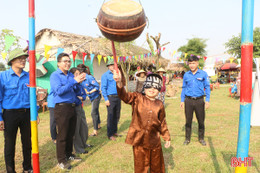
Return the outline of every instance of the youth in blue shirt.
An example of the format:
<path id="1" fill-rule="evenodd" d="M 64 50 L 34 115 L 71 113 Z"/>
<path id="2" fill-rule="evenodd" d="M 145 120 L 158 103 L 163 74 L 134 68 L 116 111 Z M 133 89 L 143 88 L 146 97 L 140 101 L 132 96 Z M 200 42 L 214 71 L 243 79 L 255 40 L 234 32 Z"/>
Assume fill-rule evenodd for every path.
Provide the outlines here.
<path id="1" fill-rule="evenodd" d="M 107 114 L 108 112 L 107 119 L 107 135 L 110 140 L 116 140 L 115 136 L 116 137 L 121 136 L 117 134 L 118 127 L 117 129 L 119 118 L 120 120 L 121 101 L 117 94 L 116 82 L 113 78 L 114 65 L 114 61 L 115 60 L 111 59 L 107 62 L 108 71 L 102 75 L 101 80 L 101 88 L 102 94 L 105 100 L 105 103 L 107 107 Z"/>
<path id="2" fill-rule="evenodd" d="M 15 166 L 14 162 L 15 152 L 15 147 L 18 128 L 20 129 L 21 138 L 23 151 L 23 168 L 24 172 L 32 172 L 31 157 L 31 137 L 30 114 L 29 87 L 29 74 L 23 70 L 25 66 L 28 55 L 21 49 L 15 49 L 9 53 L 8 65 L 12 67 L 8 70 L 0 73 L 0 131 L 4 131 L 4 143 L 5 141 L 4 150 L 6 168 L 6 172 L 15 172 Z"/>
<path id="3" fill-rule="evenodd" d="M 181 96 L 181 105 L 180 103 L 181 108 L 184 108 L 184 102 L 185 104 L 185 115 L 186 119 L 185 130 L 185 138 L 184 145 L 188 145 L 190 142 L 191 134 L 191 130 L 193 115 L 194 110 L 198 121 L 199 131 L 199 142 L 205 147 L 206 143 L 204 139 L 205 127 L 204 123 L 205 121 L 205 109 L 209 108 L 210 92 L 210 86 L 208 77 L 207 73 L 199 69 L 198 68 L 199 62 L 199 58 L 196 56 L 192 56 L 188 58 L 188 62 L 190 70 L 184 74 L 183 81 L 182 91 Z M 206 104 L 204 101 L 204 90 L 205 88 L 206 98 Z"/>
<path id="4" fill-rule="evenodd" d="M 84 80 L 81 84 L 86 90 L 87 93 L 90 100 L 91 100 L 92 106 L 91 115 L 92 117 L 94 130 L 91 136 L 97 136 L 98 134 L 98 130 L 100 127 L 101 120 L 100 122 L 99 106 L 101 97 L 99 87 L 99 85 L 95 79 L 91 74 L 89 68 L 83 64 L 79 64 L 77 67 L 81 69 L 81 72 L 86 73 L 86 80 Z"/>
<path id="5" fill-rule="evenodd" d="M 74 159 L 81 160 L 72 153 L 73 149 L 73 138 L 75 131 L 77 118 L 75 106 L 76 108 L 77 95 L 81 92 L 79 83 L 86 79 L 84 74 L 78 76 L 74 76 L 69 70 L 71 66 L 71 61 L 69 55 L 65 53 L 60 53 L 57 58 L 58 64 L 58 70 L 52 73 L 50 79 L 51 88 L 53 92 L 55 106 L 54 110 L 54 114 L 58 130 L 56 145 L 58 165 L 61 169 L 71 170 L 71 166 L 68 160 L 76 160 Z"/>

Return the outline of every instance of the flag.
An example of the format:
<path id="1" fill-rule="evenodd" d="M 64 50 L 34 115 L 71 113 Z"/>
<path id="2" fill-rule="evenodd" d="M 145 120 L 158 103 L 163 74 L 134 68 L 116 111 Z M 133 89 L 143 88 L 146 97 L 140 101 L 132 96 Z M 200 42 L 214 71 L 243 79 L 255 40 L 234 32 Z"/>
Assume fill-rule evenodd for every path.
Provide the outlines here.
<path id="1" fill-rule="evenodd" d="M 85 63 L 85 57 L 87 54 L 88 53 L 82 52 L 82 56 L 83 64 Z"/>
<path id="2" fill-rule="evenodd" d="M 50 57 L 47 55 L 49 51 L 52 47 L 53 46 L 44 45 L 44 49 L 45 53 L 44 55 L 47 60 L 47 56 Z"/>
<path id="3" fill-rule="evenodd" d="M 16 39 L 14 36 L 6 35 L 5 36 L 5 51 L 8 52 L 8 51 L 13 44 Z"/>
<path id="4" fill-rule="evenodd" d="M 100 67 L 101 58 L 102 60 L 102 55 L 98 55 L 97 57 L 98 59 L 98 63 Z"/>
<path id="5" fill-rule="evenodd" d="M 58 55 L 63 52 L 64 52 L 64 49 L 62 48 L 58 48 L 56 56 L 56 61 L 58 56 Z"/>
<path id="6" fill-rule="evenodd" d="M 103 57 L 105 64 L 107 60 L 107 57 Z"/>
<path id="7" fill-rule="evenodd" d="M 1 54 L 4 60 L 5 60 L 5 59 L 7 55 L 7 53 L 5 52 L 1 52 Z"/>
<path id="8" fill-rule="evenodd" d="M 78 52 L 76 51 L 72 51 L 73 59 L 74 63 L 75 61 L 75 59 Z"/>
<path id="9" fill-rule="evenodd" d="M 37 61 L 39 61 L 40 55 L 41 54 L 36 54 L 36 56 L 35 56 Z"/>
<path id="10" fill-rule="evenodd" d="M 91 60 L 91 64 L 93 64 L 93 59 L 94 61 L 95 54 L 90 54 Z"/>

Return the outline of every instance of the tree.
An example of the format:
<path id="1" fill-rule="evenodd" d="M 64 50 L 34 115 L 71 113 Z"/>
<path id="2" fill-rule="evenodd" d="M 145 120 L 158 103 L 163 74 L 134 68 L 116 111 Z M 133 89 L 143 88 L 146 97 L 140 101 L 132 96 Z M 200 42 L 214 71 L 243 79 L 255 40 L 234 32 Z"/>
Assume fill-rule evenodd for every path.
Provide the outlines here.
<path id="1" fill-rule="evenodd" d="M 228 40 L 229 41 L 225 43 L 225 47 L 227 50 L 226 52 L 236 57 L 237 58 L 241 58 L 241 34 L 237 35 L 239 36 L 232 36 L 232 38 Z M 256 27 L 253 32 L 253 42 L 254 46 L 253 49 L 253 57 L 255 58 L 259 58 L 260 56 L 260 27 Z"/>
<path id="2" fill-rule="evenodd" d="M 20 38 L 19 36 L 15 36 L 13 33 L 13 30 L 6 29 L 2 29 L 0 35 L 0 51 L 3 52 L 4 52 L 5 48 L 5 36 L 8 35 L 15 37 L 15 40 L 13 44 L 8 51 L 9 52 L 5 52 L 8 53 L 12 50 L 16 48 L 17 48 L 21 47 L 20 42 L 19 44 Z M 7 63 L 7 58 L 6 61 Z"/>
<path id="3" fill-rule="evenodd" d="M 207 42 L 207 39 L 197 38 L 191 38 L 193 39 L 188 39 L 188 43 L 185 45 L 181 46 L 178 50 L 180 52 L 182 52 L 182 56 L 179 58 L 185 62 L 187 61 L 188 57 L 190 57 L 192 55 L 200 56 L 201 58 L 199 60 L 199 66 L 201 69 L 204 65 L 204 61 L 203 57 L 206 56 L 206 52 L 205 48 L 207 47 L 206 40 Z M 184 66 L 186 69 L 190 69 L 189 68 L 184 62 Z M 186 52 L 186 57 L 185 55 Z"/>
<path id="4" fill-rule="evenodd" d="M 158 52 L 157 51 L 157 50 L 162 48 L 164 46 L 170 43 L 171 42 L 169 42 L 162 44 L 160 43 L 161 33 L 158 34 L 158 36 L 150 36 L 149 38 L 149 33 L 147 33 L 146 38 L 148 44 L 151 51 L 153 52 L 157 52 L 157 57 L 156 62 L 156 67 L 158 70 L 159 66 L 159 60 L 161 56 L 161 51 Z M 154 50 L 154 47 L 152 41 L 149 39 L 152 38 L 152 39 L 155 43 L 156 47 L 156 50 Z"/>
<path id="5" fill-rule="evenodd" d="M 0 66 L 0 71 L 5 71 L 6 70 L 5 66 L 1 61 Z"/>

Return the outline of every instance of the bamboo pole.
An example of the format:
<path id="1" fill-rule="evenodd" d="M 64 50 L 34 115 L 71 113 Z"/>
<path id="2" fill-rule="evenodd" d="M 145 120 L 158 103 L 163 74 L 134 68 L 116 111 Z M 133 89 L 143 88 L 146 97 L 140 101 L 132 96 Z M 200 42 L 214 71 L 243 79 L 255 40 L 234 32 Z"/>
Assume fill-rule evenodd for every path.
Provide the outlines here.
<path id="1" fill-rule="evenodd" d="M 31 129 L 32 150 L 33 170 L 34 173 L 40 173 L 39 160 L 38 137 L 37 120 L 37 114 L 36 91 L 36 69 L 35 48 L 35 7 L 34 0 L 29 0 L 29 63 L 30 93 L 30 109 Z"/>
<path id="2" fill-rule="evenodd" d="M 253 55 L 253 27 L 254 5 L 254 0 L 243 0 L 242 9 L 242 23 L 241 46 L 241 86 L 240 107 L 239 130 L 238 134 L 237 153 L 237 160 L 241 159 L 244 163 L 239 167 L 234 168 L 236 173 L 242 173 L 240 172 L 246 173 L 248 164 L 247 165 L 247 160 L 249 148 L 250 130 L 251 109 L 252 101 L 252 77 Z"/>

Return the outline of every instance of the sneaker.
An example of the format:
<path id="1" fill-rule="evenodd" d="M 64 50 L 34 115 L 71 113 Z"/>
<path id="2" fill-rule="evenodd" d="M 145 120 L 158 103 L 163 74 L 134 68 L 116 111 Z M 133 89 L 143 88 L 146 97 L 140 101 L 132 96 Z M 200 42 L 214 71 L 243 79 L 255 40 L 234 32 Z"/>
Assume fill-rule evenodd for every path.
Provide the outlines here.
<path id="1" fill-rule="evenodd" d="M 33 173 L 33 170 L 31 169 L 27 170 L 23 170 L 23 173 Z"/>
<path id="2" fill-rule="evenodd" d="M 190 142 L 190 140 L 186 139 L 183 144 L 184 145 L 188 145 Z"/>
<path id="3" fill-rule="evenodd" d="M 199 142 L 202 144 L 200 145 L 206 146 L 206 143 L 204 139 L 200 139 Z"/>
<path id="4" fill-rule="evenodd" d="M 83 159 L 73 154 L 72 155 L 68 157 L 68 160 L 72 161 L 76 160 L 74 161 L 81 161 Z"/>
<path id="5" fill-rule="evenodd" d="M 57 165 L 60 169 L 67 170 L 71 170 L 71 165 L 67 162 L 65 163 L 58 163 L 58 165 Z"/>

